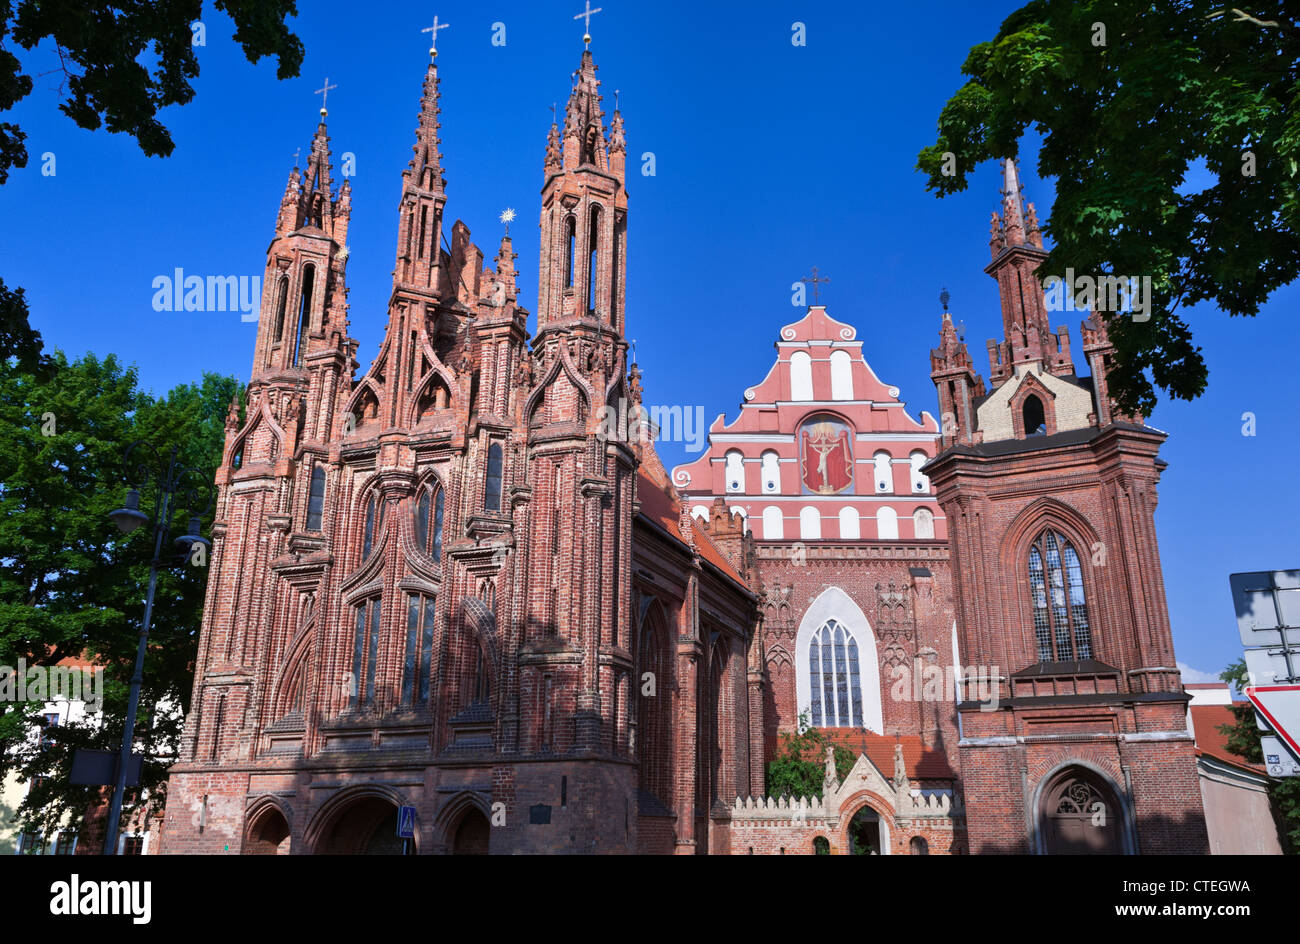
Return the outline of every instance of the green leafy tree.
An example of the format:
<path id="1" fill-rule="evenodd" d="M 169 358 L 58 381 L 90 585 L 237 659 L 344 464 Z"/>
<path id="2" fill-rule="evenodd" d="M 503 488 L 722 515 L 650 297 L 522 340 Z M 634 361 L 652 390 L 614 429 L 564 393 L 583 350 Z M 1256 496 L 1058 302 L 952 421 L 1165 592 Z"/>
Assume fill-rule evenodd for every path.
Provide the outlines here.
<path id="1" fill-rule="evenodd" d="M 822 731 L 811 726 L 807 712 L 799 715 L 795 733 L 784 732 L 779 736 L 778 750 L 767 766 L 766 793 L 772 797 L 811 797 L 822 798 L 825 773 L 826 748 L 831 742 Z M 848 775 L 856 761 L 855 753 L 841 745 L 835 745 L 835 762 L 837 774 L 841 781 Z"/>
<path id="2" fill-rule="evenodd" d="M 175 143 L 157 115 L 162 108 L 190 103 L 196 93 L 189 82 L 200 74 L 195 44 L 201 22 L 205 44 L 208 23 L 202 20 L 203 0 L 81 0 L 75 3 L 41 0 L 0 0 L 0 114 L 9 110 L 31 93 L 34 81 L 27 71 L 45 73 L 53 61 L 43 44 L 51 42 L 63 80 L 59 90 L 67 95 L 58 108 L 82 128 L 129 134 L 147 156 L 169 156 Z M 296 0 L 214 0 L 210 8 L 226 13 L 235 25 L 233 37 L 252 64 L 269 55 L 278 58 L 277 78 L 297 77 L 304 54 L 302 43 L 284 22 L 296 13 Z M 46 369 L 39 334 L 31 329 L 21 288 L 10 292 L 0 280 L 0 360 L 16 354 L 28 371 Z M 26 133 L 14 122 L 0 121 L 0 185 L 6 182 L 11 169 L 27 167 Z M 14 49 L 23 51 L 25 63 Z"/>
<path id="3" fill-rule="evenodd" d="M 1290 0 L 1262 0 L 1243 11 L 1205 0 L 1134 3 L 1125 0 L 1034 0 L 1009 16 L 993 39 L 973 46 L 961 70 L 968 80 L 941 109 L 936 143 L 921 150 L 917 166 L 940 197 L 966 189 L 968 173 L 981 161 L 1017 155 L 1020 138 L 1031 125 L 1042 137 L 1038 171 L 1058 180 L 1047 232 L 1055 243 L 1038 275 L 1075 272 L 1152 277 L 1151 319 L 1108 318 L 1117 353 L 1110 389 L 1124 407 L 1150 413 L 1158 386 L 1174 398 L 1193 399 L 1205 390 L 1208 369 L 1180 309 L 1207 300 L 1231 315 L 1254 315 L 1276 289 L 1295 280 L 1300 271 L 1300 27 Z M 1189 170 L 1208 169 L 1211 185 L 1197 191 L 1187 185 Z"/>
<path id="4" fill-rule="evenodd" d="M 1272 808 L 1285 851 L 1289 854 L 1300 854 L 1300 778 L 1291 777 L 1270 781 L 1268 788 Z M 1251 763 L 1262 764 L 1263 760 L 1260 738 L 1253 707 L 1248 704 L 1233 704 L 1230 709 L 1235 719 L 1233 724 L 1219 726 L 1219 731 L 1227 737 L 1227 749 Z M 1238 660 L 1220 674 L 1220 678 L 1240 690 L 1248 684 L 1247 670 L 1244 660 Z"/>
<path id="5" fill-rule="evenodd" d="M 123 367 L 115 358 L 88 355 L 71 363 L 56 351 L 48 379 L 23 371 L 13 358 L 0 363 L 0 562 L 0 665 L 52 665 L 62 658 L 79 656 L 104 668 L 102 714 L 45 731 L 45 745 L 29 736 L 41 708 L 39 701 L 0 704 L 0 777 L 13 771 L 32 785 L 18 811 L 27 827 L 47 832 L 67 813 L 78 823 L 97 789 L 67 783 L 72 754 L 78 746 L 116 750 L 120 744 L 153 548 L 150 526 L 123 536 L 106 516 L 125 500 L 124 453 L 131 441 L 145 440 L 164 456 L 176 444 L 181 462 L 201 472 L 193 484 L 210 483 L 224 443 L 224 418 L 232 397 L 243 394 L 237 380 L 206 373 L 199 384 L 181 385 L 160 399 L 138 389 L 135 369 Z M 141 784 L 156 804 L 189 701 L 207 571 L 168 546 L 164 547 L 145 667 L 136 749 L 146 755 Z M 187 509 L 177 507 L 171 521 L 173 538 L 185 532 Z M 148 514 L 156 508 L 156 493 L 147 487 L 141 491 L 141 509 Z"/>

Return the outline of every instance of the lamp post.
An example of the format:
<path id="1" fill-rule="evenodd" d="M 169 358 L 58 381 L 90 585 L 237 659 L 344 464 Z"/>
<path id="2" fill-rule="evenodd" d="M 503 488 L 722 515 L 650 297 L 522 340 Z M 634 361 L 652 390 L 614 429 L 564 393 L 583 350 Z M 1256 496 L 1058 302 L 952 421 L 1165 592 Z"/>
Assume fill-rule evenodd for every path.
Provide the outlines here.
<path id="1" fill-rule="evenodd" d="M 105 855 L 115 855 L 129 762 L 131 757 L 145 656 L 154 603 L 159 565 L 164 564 L 163 547 L 171 529 L 171 515 L 180 507 L 189 513 L 187 533 L 175 539 L 174 546 L 183 558 L 192 553 L 195 545 L 202 545 L 206 554 L 211 543 L 200 535 L 201 520 L 212 508 L 216 496 L 208 479 L 200 476 L 201 486 L 187 487 L 184 480 L 194 470 L 178 462 L 178 449 L 173 445 L 165 465 L 157 451 L 145 441 L 136 441 L 127 447 L 124 456 L 125 478 L 129 488 L 124 506 L 110 513 L 109 517 L 123 534 L 131 533 L 145 523 L 153 524 L 154 545 L 143 619 L 139 633 L 137 653 L 130 687 L 125 725 L 110 808 L 104 849 Z M 140 489 L 152 483 L 156 489 L 155 515 L 152 519 L 140 510 Z"/>

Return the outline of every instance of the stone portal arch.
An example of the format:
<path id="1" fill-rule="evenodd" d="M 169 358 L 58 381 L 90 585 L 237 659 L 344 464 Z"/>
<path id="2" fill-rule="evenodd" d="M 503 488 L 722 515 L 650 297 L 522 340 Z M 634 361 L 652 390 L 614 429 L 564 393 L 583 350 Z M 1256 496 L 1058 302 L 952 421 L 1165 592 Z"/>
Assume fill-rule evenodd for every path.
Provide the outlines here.
<path id="1" fill-rule="evenodd" d="M 343 792 L 325 803 L 308 833 L 310 846 L 317 855 L 400 855 L 405 851 L 414 855 L 416 840 L 406 843 L 397 837 L 397 820 L 400 798 L 380 787 L 367 787 Z"/>
<path id="2" fill-rule="evenodd" d="M 1132 850 L 1131 812 L 1126 797 L 1107 775 L 1091 765 L 1081 762 L 1065 763 L 1040 783 L 1034 807 L 1036 814 L 1034 843 L 1036 853 L 1053 855 L 1090 854 L 1130 854 Z"/>

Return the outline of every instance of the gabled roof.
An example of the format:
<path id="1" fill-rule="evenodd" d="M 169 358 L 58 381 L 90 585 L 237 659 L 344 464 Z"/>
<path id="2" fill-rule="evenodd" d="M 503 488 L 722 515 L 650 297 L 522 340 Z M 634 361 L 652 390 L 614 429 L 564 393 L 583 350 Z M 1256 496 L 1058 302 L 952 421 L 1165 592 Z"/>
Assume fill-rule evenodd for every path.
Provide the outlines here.
<path id="1" fill-rule="evenodd" d="M 1195 749 L 1198 757 L 1208 757 L 1225 764 L 1258 774 L 1266 774 L 1263 765 L 1249 762 L 1242 757 L 1229 751 L 1227 747 L 1229 737 L 1218 730 L 1220 725 L 1232 725 L 1237 723 L 1229 705 L 1192 705 L 1190 709 L 1195 742 Z M 1235 706 L 1247 704 L 1243 702 L 1234 702 Z"/>

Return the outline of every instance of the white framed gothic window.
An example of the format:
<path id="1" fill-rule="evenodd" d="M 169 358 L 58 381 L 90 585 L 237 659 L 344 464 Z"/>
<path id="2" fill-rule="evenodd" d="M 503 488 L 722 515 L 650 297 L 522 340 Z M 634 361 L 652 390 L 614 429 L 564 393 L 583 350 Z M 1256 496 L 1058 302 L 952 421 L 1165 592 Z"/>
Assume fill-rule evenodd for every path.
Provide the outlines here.
<path id="1" fill-rule="evenodd" d="M 738 450 L 731 450 L 726 453 L 724 466 L 725 486 L 726 491 L 730 493 L 739 493 L 744 491 L 744 469 L 743 454 Z"/>
<path id="2" fill-rule="evenodd" d="M 806 714 L 811 724 L 817 727 L 855 727 L 883 733 L 883 722 L 880 671 L 875 636 L 863 612 L 841 588 L 830 587 L 819 595 L 809 606 L 801 620 L 796 643 L 797 695 L 799 714 Z"/>
<path id="3" fill-rule="evenodd" d="M 805 351 L 796 351 L 790 357 L 790 377 L 791 401 L 813 401 L 813 386 L 811 360 L 809 353 Z"/>
<path id="4" fill-rule="evenodd" d="M 911 491 L 915 494 L 921 494 L 930 492 L 930 482 L 928 476 L 923 475 L 921 470 L 928 458 L 923 451 L 917 450 L 910 453 L 910 473 Z"/>
<path id="5" fill-rule="evenodd" d="M 837 350 L 832 352 L 830 356 L 832 399 L 836 400 L 849 401 L 853 400 L 852 359 L 848 351 L 842 350 Z"/>
<path id="6" fill-rule="evenodd" d="M 763 509 L 762 516 L 762 539 L 767 540 L 780 540 L 784 538 L 783 517 L 781 509 L 775 506 L 768 506 Z"/>
<path id="7" fill-rule="evenodd" d="M 888 452 L 878 451 L 873 455 L 874 481 L 874 491 L 879 494 L 888 494 L 893 492 L 892 458 Z"/>

